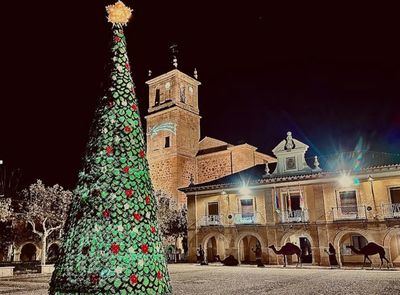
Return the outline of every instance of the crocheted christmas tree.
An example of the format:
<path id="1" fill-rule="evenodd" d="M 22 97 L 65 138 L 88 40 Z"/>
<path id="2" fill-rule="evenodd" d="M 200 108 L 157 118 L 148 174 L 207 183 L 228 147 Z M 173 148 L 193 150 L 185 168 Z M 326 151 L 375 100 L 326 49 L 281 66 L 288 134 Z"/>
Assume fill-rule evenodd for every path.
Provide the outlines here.
<path id="1" fill-rule="evenodd" d="M 128 59 L 123 26 L 127 24 L 132 11 L 121 2 L 115 4 L 107 7 L 108 18 L 111 23 L 113 32 L 109 76 L 104 94 L 101 98 L 96 112 L 84 161 L 84 166 L 79 175 L 78 183 L 65 229 L 60 257 L 55 267 L 50 288 L 50 294 L 75 294 L 79 293 L 104 294 L 172 294 L 167 267 L 156 217 L 156 200 L 150 178 L 148 164 L 146 159 L 144 135 L 141 124 L 134 84 L 131 75 L 131 69 Z"/>

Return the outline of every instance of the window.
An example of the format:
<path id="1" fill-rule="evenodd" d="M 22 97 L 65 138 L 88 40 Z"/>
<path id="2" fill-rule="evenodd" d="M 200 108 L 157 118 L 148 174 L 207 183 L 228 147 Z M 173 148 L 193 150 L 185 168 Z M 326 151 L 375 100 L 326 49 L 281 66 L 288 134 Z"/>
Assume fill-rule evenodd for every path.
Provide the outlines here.
<path id="1" fill-rule="evenodd" d="M 158 89 L 156 89 L 155 100 L 155 106 L 158 106 L 160 103 L 160 90 Z"/>
<path id="2" fill-rule="evenodd" d="M 368 244 L 368 241 L 363 236 L 359 235 L 354 235 L 351 240 L 352 244 L 356 249 L 360 249 L 364 247 Z"/>
<path id="3" fill-rule="evenodd" d="M 354 191 L 343 191 L 339 193 L 340 205 L 342 213 L 357 213 L 357 206 L 356 191 L 352 190 Z"/>
<path id="4" fill-rule="evenodd" d="M 296 158 L 294 157 L 289 157 L 287 158 L 286 159 L 286 170 L 295 170 L 296 168 Z"/>
<path id="5" fill-rule="evenodd" d="M 208 205 L 208 213 L 209 217 L 211 215 L 219 215 L 219 211 L 218 202 L 209 202 Z"/>
<path id="6" fill-rule="evenodd" d="M 186 88 L 183 86 L 181 86 L 180 89 L 180 100 L 182 103 L 186 103 L 186 96 L 185 92 Z"/>
<path id="7" fill-rule="evenodd" d="M 295 195 L 289 194 L 291 195 L 287 196 L 287 208 L 291 210 L 292 211 L 301 210 L 300 201 L 300 195 Z"/>
<path id="8" fill-rule="evenodd" d="M 394 187 L 389 189 L 391 202 L 393 204 L 400 204 L 400 187 Z"/>
<path id="9" fill-rule="evenodd" d="M 292 192 L 288 193 L 283 193 L 282 196 L 284 205 L 283 206 L 285 210 L 292 211 L 302 210 L 302 209 L 304 206 L 304 200 L 299 192 Z"/>
<path id="10" fill-rule="evenodd" d="M 242 199 L 240 200 L 241 206 L 241 210 L 242 218 L 252 218 L 254 215 L 253 199 Z"/>
<path id="11" fill-rule="evenodd" d="M 165 142 L 164 147 L 166 148 L 170 147 L 170 137 L 168 136 L 169 137 L 165 137 Z"/>

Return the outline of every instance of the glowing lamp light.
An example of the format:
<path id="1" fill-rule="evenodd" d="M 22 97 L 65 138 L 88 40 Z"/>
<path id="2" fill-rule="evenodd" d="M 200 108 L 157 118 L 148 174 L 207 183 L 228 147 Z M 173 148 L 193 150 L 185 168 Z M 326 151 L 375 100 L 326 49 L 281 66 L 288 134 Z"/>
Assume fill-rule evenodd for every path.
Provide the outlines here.
<path id="1" fill-rule="evenodd" d="M 352 185 L 353 184 L 353 180 L 350 176 L 346 174 L 342 174 L 339 178 L 338 181 L 340 186 L 343 187 L 347 187 Z"/>
<path id="2" fill-rule="evenodd" d="M 227 195 L 226 191 L 222 191 L 221 194 L 222 195 Z"/>
<path id="3" fill-rule="evenodd" d="M 244 195 L 248 195 L 252 192 L 251 191 L 245 184 L 244 186 L 242 186 L 240 190 L 239 189 L 240 194 Z"/>

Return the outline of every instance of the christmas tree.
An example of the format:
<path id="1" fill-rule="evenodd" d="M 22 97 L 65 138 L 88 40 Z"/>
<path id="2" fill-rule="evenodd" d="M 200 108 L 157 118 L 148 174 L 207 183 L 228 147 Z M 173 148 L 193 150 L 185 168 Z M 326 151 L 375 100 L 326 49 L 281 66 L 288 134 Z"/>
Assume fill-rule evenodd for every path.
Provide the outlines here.
<path id="1" fill-rule="evenodd" d="M 99 294 L 171 294 L 168 272 L 156 218 L 156 201 L 150 178 L 145 152 L 144 134 L 141 126 L 135 89 L 130 72 L 123 26 L 126 25 L 131 15 L 131 10 L 120 1 L 115 4 L 107 7 L 108 19 L 112 24 L 113 31 L 109 80 L 96 112 L 95 119 L 91 131 L 83 168 L 79 175 L 78 184 L 65 228 L 61 253 L 53 274 L 50 289 L 50 294 L 80 294 L 84 293 Z"/>

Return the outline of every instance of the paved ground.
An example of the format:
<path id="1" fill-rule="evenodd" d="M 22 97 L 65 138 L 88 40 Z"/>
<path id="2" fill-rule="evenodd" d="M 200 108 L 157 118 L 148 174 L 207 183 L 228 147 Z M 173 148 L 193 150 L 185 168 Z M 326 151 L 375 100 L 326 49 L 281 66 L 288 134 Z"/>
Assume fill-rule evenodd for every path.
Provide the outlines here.
<path id="1" fill-rule="evenodd" d="M 374 270 L 356 270 L 344 269 L 340 270 L 334 269 L 309 268 L 297 269 L 290 267 L 286 269 L 274 266 L 260 269 L 253 266 L 227 267 L 213 265 L 209 266 L 200 266 L 187 264 L 169 265 L 175 294 L 189 295 L 204 294 L 233 294 L 237 295 L 262 294 L 333 294 L 337 295 L 342 294 L 378 294 L 382 295 L 387 294 L 400 294 L 400 271 Z M 0 279 L 0 294 L 38 294 L 47 294 L 47 289 L 49 277 L 37 275 L 38 276 L 21 276 L 10 280 Z"/>

